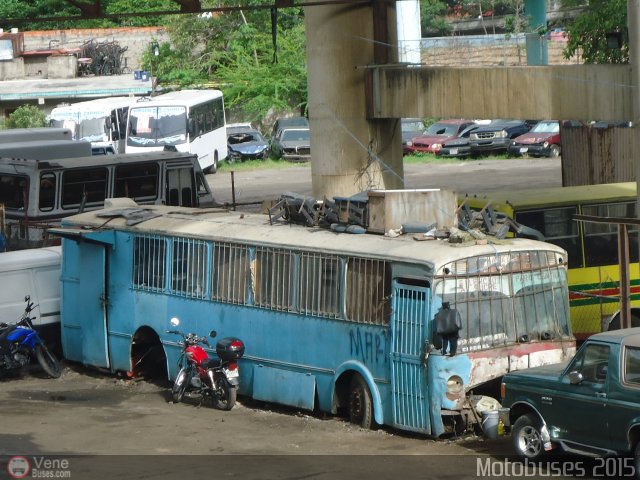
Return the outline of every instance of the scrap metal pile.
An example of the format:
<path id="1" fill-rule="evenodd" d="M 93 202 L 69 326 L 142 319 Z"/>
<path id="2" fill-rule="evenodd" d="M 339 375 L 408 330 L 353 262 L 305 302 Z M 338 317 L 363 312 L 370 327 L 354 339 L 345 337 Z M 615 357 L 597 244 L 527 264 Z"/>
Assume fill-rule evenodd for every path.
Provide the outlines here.
<path id="1" fill-rule="evenodd" d="M 428 221 L 407 219 L 395 228 L 386 230 L 383 234 L 393 237 L 405 234 L 413 234 L 415 240 L 447 239 L 452 243 L 481 243 L 489 238 L 493 241 L 504 239 L 511 231 L 520 236 L 544 240 L 540 232 L 520 224 L 503 214 L 494 211 L 489 203 L 480 211 L 471 209 L 464 201 L 456 210 L 457 225 L 439 227 L 435 221 Z M 362 192 L 351 197 L 335 197 L 331 200 L 326 198 L 322 201 L 295 193 L 287 192 L 281 195 L 277 202 L 268 212 L 271 224 L 281 219 L 287 222 L 312 227 L 329 228 L 337 232 L 362 233 L 369 231 L 369 205 L 367 192 Z"/>
<path id="2" fill-rule="evenodd" d="M 93 40 L 83 43 L 80 62 L 82 71 L 81 74 L 92 75 L 112 75 L 121 74 L 125 65 L 123 65 L 123 55 L 129 47 L 122 47 L 115 41 L 96 42 Z"/>

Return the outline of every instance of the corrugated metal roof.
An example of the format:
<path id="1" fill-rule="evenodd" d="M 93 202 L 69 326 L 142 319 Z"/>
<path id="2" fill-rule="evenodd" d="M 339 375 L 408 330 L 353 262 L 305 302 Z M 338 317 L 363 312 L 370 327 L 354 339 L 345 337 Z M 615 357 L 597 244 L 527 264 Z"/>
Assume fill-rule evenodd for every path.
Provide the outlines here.
<path id="1" fill-rule="evenodd" d="M 152 90 L 151 80 L 143 81 L 134 79 L 133 74 L 121 75 L 98 77 L 80 77 L 69 79 L 33 79 L 7 80 L 0 82 L 0 101 L 46 98 L 75 98 L 121 96 L 126 95 L 149 95 Z"/>

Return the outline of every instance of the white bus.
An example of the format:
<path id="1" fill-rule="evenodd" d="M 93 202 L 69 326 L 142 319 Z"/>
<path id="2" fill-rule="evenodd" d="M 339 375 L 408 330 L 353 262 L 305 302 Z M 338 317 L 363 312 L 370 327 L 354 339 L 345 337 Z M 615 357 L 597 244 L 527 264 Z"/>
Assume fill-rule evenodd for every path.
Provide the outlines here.
<path id="1" fill-rule="evenodd" d="M 222 92 L 215 90 L 183 90 L 157 96 L 145 101 L 141 99 L 130 108 L 126 142 L 126 153 L 161 150 L 166 146 L 174 147 L 178 151 L 197 154 L 202 170 L 206 173 L 215 173 L 219 162 L 227 157 L 227 140 L 223 96 Z"/>
<path id="2" fill-rule="evenodd" d="M 49 117 L 49 126 L 54 127 L 63 127 L 72 130 L 74 140 L 82 140 L 91 142 L 93 148 L 101 148 L 112 147 L 115 153 L 125 153 L 124 144 L 129 106 L 136 102 L 136 97 L 107 97 L 89 101 L 79 102 L 74 104 L 61 106 L 54 108 Z"/>

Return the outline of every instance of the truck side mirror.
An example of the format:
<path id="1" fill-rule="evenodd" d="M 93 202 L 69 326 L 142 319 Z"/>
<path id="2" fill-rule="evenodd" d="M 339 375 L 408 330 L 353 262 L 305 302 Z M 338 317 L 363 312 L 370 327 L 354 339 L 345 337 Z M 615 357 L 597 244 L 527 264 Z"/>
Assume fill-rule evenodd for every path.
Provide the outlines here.
<path id="1" fill-rule="evenodd" d="M 576 371 L 570 371 L 568 375 L 569 380 L 570 384 L 575 385 L 580 384 L 583 380 L 583 376 L 580 372 Z"/>

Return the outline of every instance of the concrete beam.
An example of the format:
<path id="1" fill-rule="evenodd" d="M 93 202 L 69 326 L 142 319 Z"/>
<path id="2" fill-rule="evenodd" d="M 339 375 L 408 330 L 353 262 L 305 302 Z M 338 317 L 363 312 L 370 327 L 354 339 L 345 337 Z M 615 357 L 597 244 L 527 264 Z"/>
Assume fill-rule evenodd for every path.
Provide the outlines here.
<path id="1" fill-rule="evenodd" d="M 403 65 L 371 67 L 367 69 L 367 116 L 372 119 L 412 117 L 558 119 L 563 120 L 630 120 L 634 118 L 632 95 L 633 89 L 630 65 L 582 65 L 482 68 L 408 68 Z"/>

